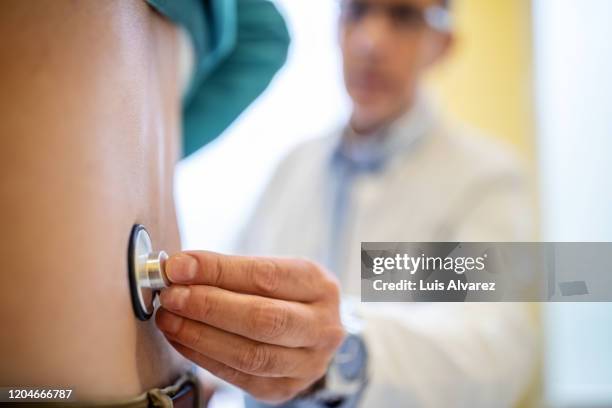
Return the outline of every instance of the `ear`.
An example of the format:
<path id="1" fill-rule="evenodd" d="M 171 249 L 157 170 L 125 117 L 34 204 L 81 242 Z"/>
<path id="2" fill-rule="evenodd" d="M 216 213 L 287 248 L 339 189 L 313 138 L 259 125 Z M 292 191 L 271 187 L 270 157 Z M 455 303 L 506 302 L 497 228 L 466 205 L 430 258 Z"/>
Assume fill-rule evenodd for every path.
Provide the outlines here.
<path id="1" fill-rule="evenodd" d="M 448 33 L 436 32 L 431 34 L 432 36 L 426 47 L 425 54 L 425 68 L 428 68 L 436 64 L 445 58 L 450 52 L 455 42 L 455 35 L 451 32 Z"/>

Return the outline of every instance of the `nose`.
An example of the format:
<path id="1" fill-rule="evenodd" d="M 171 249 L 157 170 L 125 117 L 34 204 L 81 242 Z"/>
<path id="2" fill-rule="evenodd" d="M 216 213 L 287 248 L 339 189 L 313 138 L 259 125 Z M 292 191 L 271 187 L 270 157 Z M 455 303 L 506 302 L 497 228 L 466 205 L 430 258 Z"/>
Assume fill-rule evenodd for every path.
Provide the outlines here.
<path id="1" fill-rule="evenodd" d="M 353 43 L 354 51 L 358 56 L 372 58 L 379 58 L 384 54 L 385 50 L 389 45 L 390 37 L 390 27 L 383 13 L 376 13 L 372 12 L 366 16 L 354 27 L 353 36 Z"/>

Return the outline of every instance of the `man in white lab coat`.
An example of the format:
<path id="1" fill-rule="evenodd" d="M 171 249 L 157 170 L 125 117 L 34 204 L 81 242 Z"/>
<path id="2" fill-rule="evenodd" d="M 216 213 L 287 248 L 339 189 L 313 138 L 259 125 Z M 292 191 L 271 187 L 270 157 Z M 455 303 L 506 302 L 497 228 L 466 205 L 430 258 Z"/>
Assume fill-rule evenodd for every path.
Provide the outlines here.
<path id="1" fill-rule="evenodd" d="M 262 255 L 303 256 L 320 262 L 337 275 L 346 298 L 360 296 L 360 242 L 365 241 L 532 241 L 533 237 L 528 187 L 516 159 L 497 143 L 447 122 L 418 89 L 421 74 L 445 54 L 452 40 L 450 16 L 446 2 L 439 0 L 342 0 L 340 37 L 346 87 L 354 106 L 349 124 L 330 135 L 304 143 L 283 160 L 264 193 L 240 241 L 239 252 Z M 515 407 L 532 380 L 538 347 L 536 324 L 528 305 L 499 303 L 476 304 L 428 303 L 355 304 L 352 311 L 364 323 L 356 335 L 363 340 L 364 351 L 358 355 L 356 364 L 365 374 L 347 379 L 335 374 L 335 385 L 348 394 L 343 406 L 386 407 Z M 315 391 L 286 405 L 294 407 L 326 406 Z M 249 406 L 260 406 L 254 401 L 247 401 Z"/>

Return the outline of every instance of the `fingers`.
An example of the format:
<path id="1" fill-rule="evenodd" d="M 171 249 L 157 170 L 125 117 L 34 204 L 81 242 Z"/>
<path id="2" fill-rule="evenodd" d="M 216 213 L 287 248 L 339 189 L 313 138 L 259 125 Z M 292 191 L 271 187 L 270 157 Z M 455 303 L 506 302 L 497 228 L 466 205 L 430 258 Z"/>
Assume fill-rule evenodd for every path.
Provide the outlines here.
<path id="1" fill-rule="evenodd" d="M 334 279 L 319 266 L 307 260 L 295 259 L 231 256 L 205 251 L 188 251 L 171 256 L 166 263 L 166 272 L 170 280 L 175 283 L 208 285 L 215 286 L 233 291 L 295 301 L 306 302 L 316 301 L 329 290 L 329 285 L 335 285 Z"/>
<path id="2" fill-rule="evenodd" d="M 319 340 L 320 335 L 318 330 L 320 323 L 315 316 L 313 309 L 303 304 L 288 301 L 265 298 L 259 296 L 237 293 L 211 286 L 196 285 L 190 286 L 183 286 L 175 285 L 162 291 L 160 300 L 163 307 L 184 317 L 207 324 L 232 333 L 258 341 L 288 347 L 309 347 L 315 345 Z"/>
<path id="3" fill-rule="evenodd" d="M 179 343 L 174 341 L 170 341 L 174 348 L 186 358 L 194 362 L 207 370 L 214 375 L 244 390 L 257 399 L 273 404 L 284 402 L 292 398 L 307 387 L 309 383 L 304 381 L 290 378 L 272 378 L 260 377 L 244 373 L 204 355 Z"/>
<path id="4" fill-rule="evenodd" d="M 246 374 L 269 377 L 288 377 L 309 379 L 316 372 L 322 375 L 325 371 L 325 364 L 323 364 L 313 356 L 314 351 L 302 348 L 289 348 L 257 342 L 189 319 L 185 319 L 161 308 L 156 317 L 158 325 L 169 339 L 236 370 Z"/>
<path id="5" fill-rule="evenodd" d="M 162 306 L 156 316 L 157 325 L 172 343 L 184 356 L 229 382 L 253 394 L 256 398 L 276 402 L 286 400 L 324 375 L 328 364 L 344 336 L 339 314 L 339 285 L 323 268 L 307 260 L 229 256 L 203 251 L 190 251 L 173 255 L 166 263 L 166 274 L 175 285 L 163 290 L 161 296 Z"/>

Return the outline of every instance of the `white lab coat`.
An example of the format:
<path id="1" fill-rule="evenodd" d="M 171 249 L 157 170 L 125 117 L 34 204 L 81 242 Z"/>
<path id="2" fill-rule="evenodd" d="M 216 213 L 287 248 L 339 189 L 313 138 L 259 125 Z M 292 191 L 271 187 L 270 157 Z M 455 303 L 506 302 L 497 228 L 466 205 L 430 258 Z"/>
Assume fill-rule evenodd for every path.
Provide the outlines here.
<path id="1" fill-rule="evenodd" d="M 387 141 L 394 144 L 395 153 L 382 172 L 362 175 L 355 180 L 349 207 L 349 229 L 341 241 L 346 245 L 341 267 L 336 271 L 345 295 L 360 296 L 360 242 L 366 241 L 530 241 L 533 237 L 528 185 L 515 158 L 495 142 L 450 125 L 442 119 L 430 103 L 420 99 L 415 107 L 389 127 Z M 538 331 L 529 305 L 514 303 L 457 304 L 449 303 L 369 303 L 358 306 L 365 323 L 364 335 L 368 349 L 370 381 L 361 406 L 366 407 L 508 407 L 515 405 L 532 379 L 537 359 Z M 324 257 L 329 228 L 328 172 L 330 155 L 342 134 L 342 129 L 328 136 L 303 143 L 283 160 L 265 191 L 240 239 L 237 252 L 261 255 L 299 256 L 321 261 Z"/>

